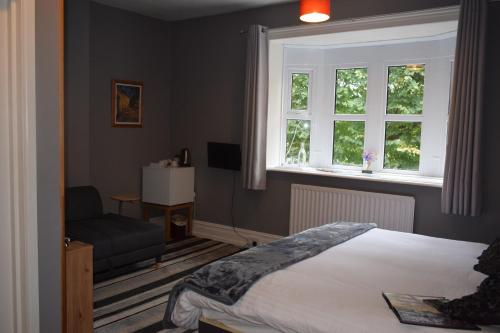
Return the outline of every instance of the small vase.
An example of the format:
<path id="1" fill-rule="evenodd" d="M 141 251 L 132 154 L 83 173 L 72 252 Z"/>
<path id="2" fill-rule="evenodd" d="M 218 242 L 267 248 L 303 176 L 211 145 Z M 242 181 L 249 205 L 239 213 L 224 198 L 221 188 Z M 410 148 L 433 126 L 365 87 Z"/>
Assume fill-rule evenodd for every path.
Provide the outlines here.
<path id="1" fill-rule="evenodd" d="M 367 174 L 371 174 L 374 172 L 371 169 L 371 162 L 367 162 L 365 169 L 362 170 L 362 173 Z"/>
<path id="2" fill-rule="evenodd" d="M 298 165 L 301 169 L 302 168 L 307 166 L 307 153 L 305 149 L 304 143 L 301 143 L 301 146 L 297 157 L 298 161 Z"/>

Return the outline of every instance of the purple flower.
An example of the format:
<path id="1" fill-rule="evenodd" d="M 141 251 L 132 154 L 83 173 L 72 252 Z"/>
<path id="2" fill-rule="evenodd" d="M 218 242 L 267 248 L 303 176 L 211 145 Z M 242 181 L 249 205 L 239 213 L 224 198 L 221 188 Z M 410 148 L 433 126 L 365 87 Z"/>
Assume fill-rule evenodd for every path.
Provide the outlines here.
<path id="1" fill-rule="evenodd" d="M 362 155 L 364 161 L 368 163 L 371 162 L 373 162 L 376 158 L 376 154 L 372 152 L 364 151 Z"/>

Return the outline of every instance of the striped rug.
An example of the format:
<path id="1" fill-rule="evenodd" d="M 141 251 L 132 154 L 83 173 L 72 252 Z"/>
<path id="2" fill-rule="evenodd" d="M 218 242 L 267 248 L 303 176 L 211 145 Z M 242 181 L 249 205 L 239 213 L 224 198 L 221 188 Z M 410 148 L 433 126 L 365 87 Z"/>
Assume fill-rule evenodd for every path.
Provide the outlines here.
<path id="1" fill-rule="evenodd" d="M 192 332 L 181 329 L 175 329 L 163 330 L 162 321 L 170 290 L 180 279 L 207 264 L 221 258 L 239 252 L 240 248 L 227 244 L 210 240 L 193 237 L 178 241 L 174 241 L 166 243 L 166 251 L 160 263 L 155 264 L 154 260 L 148 260 L 127 268 L 128 272 L 113 278 L 109 278 L 94 284 L 94 332 L 98 333 L 123 332 L 139 332 L 143 333 L 150 332 L 177 333 Z"/>

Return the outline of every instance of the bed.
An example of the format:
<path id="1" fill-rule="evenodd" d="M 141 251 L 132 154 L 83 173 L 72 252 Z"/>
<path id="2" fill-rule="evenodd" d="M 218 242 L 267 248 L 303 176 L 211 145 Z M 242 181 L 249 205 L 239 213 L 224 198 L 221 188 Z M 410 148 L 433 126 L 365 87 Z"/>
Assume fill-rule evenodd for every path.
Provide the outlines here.
<path id="1" fill-rule="evenodd" d="M 180 294 L 171 317 L 175 325 L 196 330 L 200 318 L 219 323 L 236 331 L 261 333 L 276 332 L 324 333 L 379 332 L 389 333 L 396 332 L 434 333 L 450 332 L 443 329 L 400 324 L 381 296 L 382 291 L 454 298 L 472 293 L 486 276 L 473 270 L 476 259 L 487 246 L 483 244 L 450 240 L 374 228 L 337 246 L 332 247 L 317 255 L 267 275 L 256 282 L 236 304 L 229 306 L 187 290 Z M 500 327 L 483 327 L 483 332 L 500 332 Z"/>

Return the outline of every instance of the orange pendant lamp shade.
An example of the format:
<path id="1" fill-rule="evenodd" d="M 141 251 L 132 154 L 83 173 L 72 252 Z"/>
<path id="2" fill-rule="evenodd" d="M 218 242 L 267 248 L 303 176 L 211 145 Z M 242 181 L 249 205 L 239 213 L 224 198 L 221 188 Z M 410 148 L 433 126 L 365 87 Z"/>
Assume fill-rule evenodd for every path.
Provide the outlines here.
<path id="1" fill-rule="evenodd" d="M 314 23 L 322 22 L 328 20 L 330 17 L 330 0 L 300 0 L 300 20 L 305 22 Z"/>

